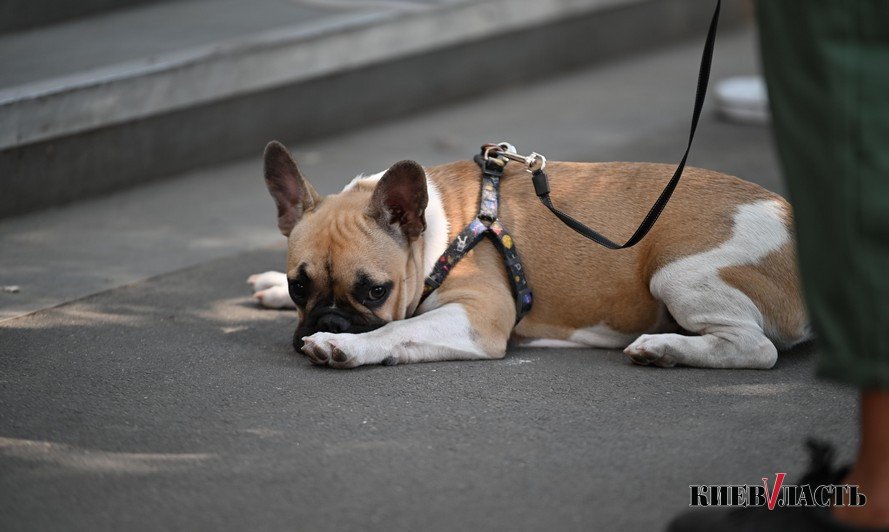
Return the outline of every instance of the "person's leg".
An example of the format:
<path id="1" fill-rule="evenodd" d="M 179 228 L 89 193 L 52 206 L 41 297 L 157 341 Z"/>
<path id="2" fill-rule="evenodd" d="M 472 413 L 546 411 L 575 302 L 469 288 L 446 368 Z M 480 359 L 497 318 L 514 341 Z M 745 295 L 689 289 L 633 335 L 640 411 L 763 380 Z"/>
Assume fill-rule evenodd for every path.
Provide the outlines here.
<path id="1" fill-rule="evenodd" d="M 880 526 L 889 527 L 889 461 L 886 456 L 889 451 L 889 391 L 871 391 L 862 393 L 861 410 L 861 442 L 857 459 L 852 469 L 844 479 L 844 483 L 861 486 L 861 490 L 868 498 L 867 504 L 861 508 L 847 506 L 835 507 L 834 514 L 838 520 L 860 526 Z"/>
<path id="2" fill-rule="evenodd" d="M 889 272 L 889 66 L 889 3 L 881 0 L 807 0 L 761 0 L 757 5 L 764 67 L 772 111 L 775 136 L 796 217 L 801 274 L 809 310 L 822 347 L 818 375 L 857 386 L 863 390 L 861 410 L 861 451 L 846 481 L 860 485 L 869 502 L 862 508 L 836 508 L 835 515 L 840 521 L 875 526 L 889 526 Z"/>
<path id="3" fill-rule="evenodd" d="M 763 64 L 768 87 L 776 142 L 795 213 L 801 275 L 809 312 L 824 348 L 818 367 L 819 375 L 867 389 L 889 389 L 889 192 L 889 21 L 889 3 L 882 0 L 806 0 L 763 0 L 757 4 Z"/>
<path id="4" fill-rule="evenodd" d="M 889 0 L 758 0 L 757 5 L 763 63 L 776 142 L 795 213 L 800 273 L 810 315 L 820 343 L 818 375 L 850 384 L 862 390 L 860 455 L 844 479 L 828 463 L 829 482 L 857 483 L 867 498 L 866 506 L 834 507 L 833 520 L 815 510 L 760 512 L 687 513 L 672 522 L 670 530 L 840 530 L 846 525 L 889 528 Z"/>

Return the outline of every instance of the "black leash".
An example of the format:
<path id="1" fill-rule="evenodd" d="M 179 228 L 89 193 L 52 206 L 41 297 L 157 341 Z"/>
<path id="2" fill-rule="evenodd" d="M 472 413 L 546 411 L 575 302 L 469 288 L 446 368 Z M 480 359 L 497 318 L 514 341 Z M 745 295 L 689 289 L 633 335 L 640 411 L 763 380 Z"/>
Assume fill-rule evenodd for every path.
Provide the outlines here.
<path id="1" fill-rule="evenodd" d="M 503 169 L 509 160 L 522 161 L 532 173 L 532 180 L 537 195 L 543 204 L 568 226 L 583 236 L 609 249 L 622 249 L 631 247 L 643 239 L 653 226 L 668 202 L 682 175 L 691 147 L 706 94 L 721 4 L 721 0 L 717 0 L 716 7 L 709 29 L 700 66 L 695 103 L 688 143 L 684 154 L 674 174 L 638 228 L 626 243 L 619 245 L 558 209 L 551 203 L 548 179 L 544 171 L 546 160 L 542 155 L 536 153 L 526 156 L 517 154 L 514 147 L 507 143 L 483 145 L 481 153 L 474 159 L 482 171 L 479 213 L 456 237 L 437 261 L 432 271 L 427 277 L 420 301 L 424 300 L 442 284 L 454 266 L 477 244 L 486 237 L 492 241 L 502 256 L 516 305 L 516 324 L 532 309 L 533 297 L 512 237 L 499 221 L 499 203 L 500 181 L 503 175 Z"/>
<path id="2" fill-rule="evenodd" d="M 687 147 L 672 177 L 642 222 L 632 236 L 622 245 L 616 243 L 556 208 L 551 201 L 548 179 L 542 167 L 532 171 L 532 178 L 535 191 L 541 202 L 564 223 L 579 234 L 609 249 L 625 249 L 633 246 L 643 239 L 651 229 L 666 206 L 683 173 L 692 144 L 706 95 L 721 4 L 721 0 L 717 0 L 716 7 L 710 24 L 700 65 L 695 103 Z"/>

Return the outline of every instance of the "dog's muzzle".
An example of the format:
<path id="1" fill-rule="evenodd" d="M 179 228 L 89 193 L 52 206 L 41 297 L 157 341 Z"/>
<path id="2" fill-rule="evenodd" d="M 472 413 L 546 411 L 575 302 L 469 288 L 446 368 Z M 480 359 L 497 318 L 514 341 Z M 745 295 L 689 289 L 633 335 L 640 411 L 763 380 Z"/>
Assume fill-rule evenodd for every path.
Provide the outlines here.
<path id="1" fill-rule="evenodd" d="M 370 317 L 359 312 L 337 308 L 324 308 L 311 311 L 297 328 L 294 334 L 293 343 L 295 349 L 300 352 L 303 345 L 303 338 L 319 332 L 327 332 L 335 334 L 350 333 L 354 334 L 368 332 L 383 326 L 386 322 L 375 317 Z"/>
<path id="2" fill-rule="evenodd" d="M 347 332 L 350 328 L 352 324 L 347 318 L 336 313 L 330 312 L 317 319 L 316 324 L 317 331 L 322 332 L 340 333 Z"/>

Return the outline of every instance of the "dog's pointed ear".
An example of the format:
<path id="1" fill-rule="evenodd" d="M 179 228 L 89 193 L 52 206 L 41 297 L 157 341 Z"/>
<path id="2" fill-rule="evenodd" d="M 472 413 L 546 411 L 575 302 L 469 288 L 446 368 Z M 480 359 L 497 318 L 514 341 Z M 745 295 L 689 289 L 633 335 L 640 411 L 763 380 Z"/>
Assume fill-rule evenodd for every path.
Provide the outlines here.
<path id="1" fill-rule="evenodd" d="M 371 216 L 387 229 L 396 228 L 409 240 L 417 239 L 425 230 L 426 224 L 424 215 L 428 200 L 425 170 L 415 161 L 405 160 L 394 164 L 380 179 L 375 189 L 369 206 Z"/>
<path id="2" fill-rule="evenodd" d="M 266 185 L 277 207 L 278 226 L 283 236 L 289 236 L 292 230 L 306 212 L 314 208 L 320 201 L 320 197 L 309 182 L 302 176 L 293 158 L 284 146 L 276 141 L 271 141 L 266 147 L 264 153 L 264 173 Z"/>

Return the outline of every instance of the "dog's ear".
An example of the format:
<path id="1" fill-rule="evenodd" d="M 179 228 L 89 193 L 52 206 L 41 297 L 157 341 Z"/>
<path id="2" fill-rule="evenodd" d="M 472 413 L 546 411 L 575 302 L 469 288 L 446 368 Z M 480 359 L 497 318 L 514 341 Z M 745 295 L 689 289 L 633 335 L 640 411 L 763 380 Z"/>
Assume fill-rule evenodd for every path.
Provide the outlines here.
<path id="1" fill-rule="evenodd" d="M 314 208 L 321 199 L 310 183 L 303 178 L 293 158 L 284 146 L 276 141 L 272 141 L 266 147 L 264 153 L 264 173 L 266 185 L 277 207 L 278 227 L 284 236 L 289 236 L 292 230 L 306 212 Z"/>
<path id="2" fill-rule="evenodd" d="M 394 164 L 380 179 L 373 193 L 369 208 L 370 215 L 378 220 L 387 229 L 398 228 L 408 240 L 413 240 L 423 233 L 426 227 L 424 214 L 428 201 L 425 170 L 419 164 L 413 161 L 406 160 Z"/>

